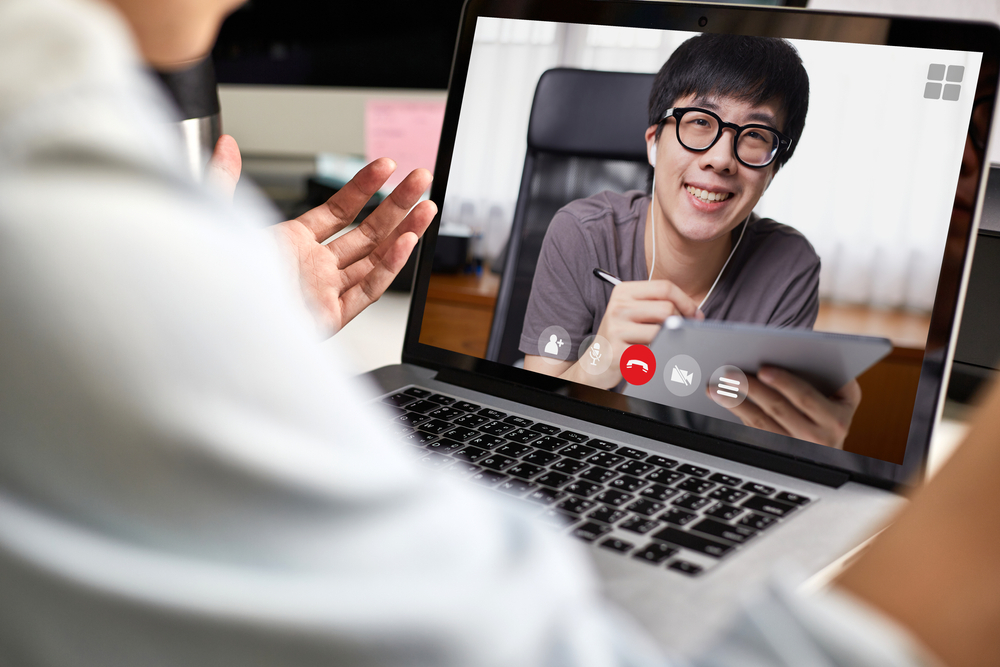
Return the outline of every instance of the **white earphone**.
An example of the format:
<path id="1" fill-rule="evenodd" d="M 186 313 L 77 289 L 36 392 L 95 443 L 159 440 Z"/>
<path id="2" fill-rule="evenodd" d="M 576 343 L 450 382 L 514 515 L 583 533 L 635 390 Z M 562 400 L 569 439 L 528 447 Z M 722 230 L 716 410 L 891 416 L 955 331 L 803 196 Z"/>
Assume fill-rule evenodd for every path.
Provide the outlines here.
<path id="1" fill-rule="evenodd" d="M 657 143 L 655 140 L 649 149 L 648 156 L 649 165 L 654 168 L 654 174 L 652 182 L 651 195 L 650 220 L 652 227 L 651 231 L 653 248 L 649 274 L 647 280 L 651 281 L 655 269 L 656 255 L 656 234 L 655 211 L 655 183 L 656 185 L 655 172 L 657 147 Z M 700 309 L 711 295 L 714 289 L 740 244 L 747 227 L 752 211 L 743 224 L 740 235 L 715 280 L 698 307 Z"/>

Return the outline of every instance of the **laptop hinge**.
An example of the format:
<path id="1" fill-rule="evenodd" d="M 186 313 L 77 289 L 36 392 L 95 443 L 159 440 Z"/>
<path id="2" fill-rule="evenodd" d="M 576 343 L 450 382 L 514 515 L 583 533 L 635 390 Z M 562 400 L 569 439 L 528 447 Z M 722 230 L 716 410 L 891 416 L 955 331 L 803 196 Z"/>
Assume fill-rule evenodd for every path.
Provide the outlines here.
<path id="1" fill-rule="evenodd" d="M 765 469 L 831 487 L 838 488 L 850 480 L 848 473 L 797 459 L 772 453 L 750 446 L 707 436 L 646 418 L 594 405 L 568 397 L 534 389 L 517 383 L 450 368 L 438 370 L 435 380 L 530 405 L 537 408 L 555 411 L 560 414 L 628 432 L 644 437 Z"/>

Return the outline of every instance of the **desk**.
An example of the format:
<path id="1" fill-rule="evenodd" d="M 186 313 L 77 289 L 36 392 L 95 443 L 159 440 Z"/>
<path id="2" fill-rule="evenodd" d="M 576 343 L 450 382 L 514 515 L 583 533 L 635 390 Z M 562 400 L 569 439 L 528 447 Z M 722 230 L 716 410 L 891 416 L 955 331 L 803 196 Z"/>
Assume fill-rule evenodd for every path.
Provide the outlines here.
<path id="1" fill-rule="evenodd" d="M 420 343 L 431 345 L 481 358 L 485 357 L 500 278 L 485 267 L 480 274 L 433 274 L 430 280 L 420 337 Z"/>

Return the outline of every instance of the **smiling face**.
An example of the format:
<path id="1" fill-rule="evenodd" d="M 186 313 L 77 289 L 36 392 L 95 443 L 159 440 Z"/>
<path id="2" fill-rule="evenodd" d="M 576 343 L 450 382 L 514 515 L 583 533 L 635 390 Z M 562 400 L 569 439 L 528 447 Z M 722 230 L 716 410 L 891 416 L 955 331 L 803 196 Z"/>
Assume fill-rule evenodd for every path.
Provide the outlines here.
<path id="1" fill-rule="evenodd" d="M 670 119 L 663 127 L 659 140 L 655 137 L 657 126 L 651 126 L 646 133 L 647 146 L 651 150 L 656 142 L 655 194 L 654 209 L 658 228 L 666 228 L 688 242 L 709 242 L 722 238 L 747 218 L 773 177 L 776 163 L 755 170 L 740 163 L 733 152 L 733 130 L 727 128 L 716 144 L 706 151 L 698 152 L 687 150 L 677 140 L 675 119 Z M 715 112 L 725 121 L 742 125 L 757 123 L 781 129 L 783 120 L 778 101 L 756 105 L 730 97 L 689 95 L 675 101 L 674 107 L 699 107 Z"/>

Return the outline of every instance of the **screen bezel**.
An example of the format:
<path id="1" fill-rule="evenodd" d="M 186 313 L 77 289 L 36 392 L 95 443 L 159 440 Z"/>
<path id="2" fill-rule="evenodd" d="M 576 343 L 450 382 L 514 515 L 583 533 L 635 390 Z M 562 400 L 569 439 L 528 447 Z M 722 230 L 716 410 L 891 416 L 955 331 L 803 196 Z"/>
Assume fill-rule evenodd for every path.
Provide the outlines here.
<path id="1" fill-rule="evenodd" d="M 808 443 L 793 450 L 780 451 L 662 423 L 627 410 L 622 396 L 421 343 L 419 339 L 440 218 L 440 212 L 422 239 L 402 357 L 403 362 L 438 369 L 450 369 L 468 380 L 478 378 L 493 391 L 515 394 L 522 402 L 660 440 L 726 456 L 775 470 L 782 460 L 805 461 L 817 468 L 843 473 L 843 477 L 888 488 L 917 481 L 924 469 L 932 425 L 943 404 L 945 379 L 954 350 L 957 319 L 967 280 L 967 269 L 980 216 L 988 164 L 984 157 L 971 221 L 953 221 L 947 234 L 947 249 L 962 248 L 944 255 L 903 463 L 896 464 Z M 835 42 L 982 52 L 982 68 L 1000 69 L 1000 28 L 990 24 L 787 9 L 599 0 L 572 0 L 556 3 L 539 0 L 468 0 L 464 9 L 452 69 L 442 133 L 430 197 L 442 210 L 465 88 L 477 17 L 510 18 L 567 23 L 625 26 L 695 32 L 715 32 Z"/>

